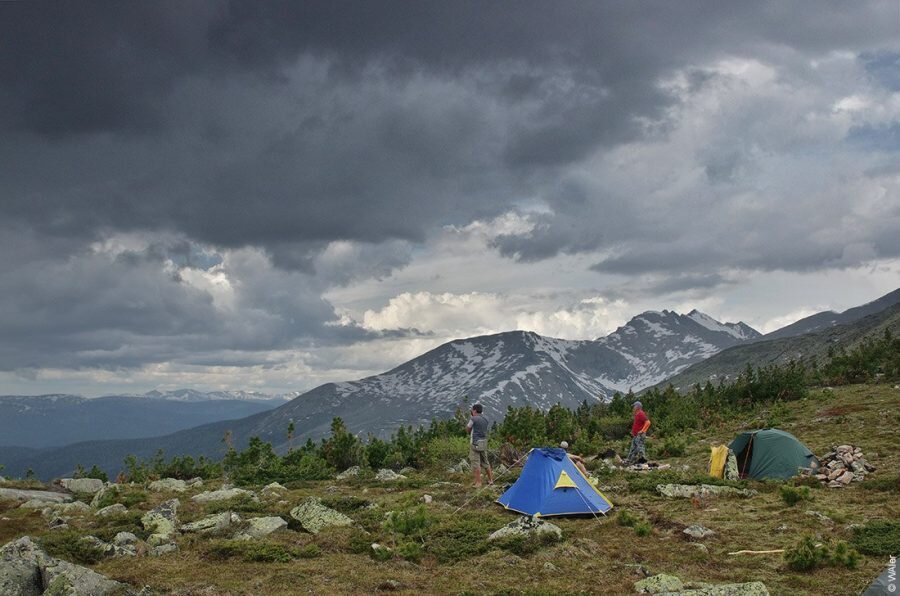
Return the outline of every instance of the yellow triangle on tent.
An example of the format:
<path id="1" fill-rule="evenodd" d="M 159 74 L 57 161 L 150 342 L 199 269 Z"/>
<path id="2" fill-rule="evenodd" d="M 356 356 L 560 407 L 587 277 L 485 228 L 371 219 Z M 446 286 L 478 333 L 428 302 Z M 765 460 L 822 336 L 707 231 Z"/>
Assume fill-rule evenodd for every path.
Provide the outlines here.
<path id="1" fill-rule="evenodd" d="M 562 488 L 577 488 L 577 486 L 571 478 L 566 471 L 562 471 L 553 489 Z"/>

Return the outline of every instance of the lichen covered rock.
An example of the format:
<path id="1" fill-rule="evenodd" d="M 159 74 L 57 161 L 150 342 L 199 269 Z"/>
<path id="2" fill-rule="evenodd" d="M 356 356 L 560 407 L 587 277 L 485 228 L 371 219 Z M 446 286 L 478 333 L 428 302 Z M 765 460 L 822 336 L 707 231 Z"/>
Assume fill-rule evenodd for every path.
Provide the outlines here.
<path id="1" fill-rule="evenodd" d="M 349 526 L 353 524 L 353 520 L 345 515 L 322 504 L 321 500 L 315 497 L 309 497 L 296 507 L 292 509 L 290 513 L 291 517 L 298 521 L 305 530 L 311 533 L 316 534 L 328 527 L 334 527 Z"/>
<path id="2" fill-rule="evenodd" d="M 538 518 L 523 516 L 492 533 L 488 538 L 488 542 L 502 539 L 523 536 L 521 537 L 538 536 L 550 536 L 558 540 L 562 539 L 562 530 L 557 526 Z"/>
<path id="3" fill-rule="evenodd" d="M 180 503 L 178 499 L 172 499 L 164 502 L 144 515 L 141 519 L 143 525 L 146 530 L 151 533 L 147 540 L 148 544 L 152 546 L 158 546 L 172 541 L 175 537 L 178 524 L 177 514 L 177 510 Z"/>

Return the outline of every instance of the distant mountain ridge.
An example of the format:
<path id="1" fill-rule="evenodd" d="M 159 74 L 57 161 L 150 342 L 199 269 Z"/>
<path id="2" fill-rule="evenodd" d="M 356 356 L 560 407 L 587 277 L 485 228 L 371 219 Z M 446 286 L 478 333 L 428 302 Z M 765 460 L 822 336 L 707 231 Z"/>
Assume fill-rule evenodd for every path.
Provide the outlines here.
<path id="1" fill-rule="evenodd" d="M 721 323 L 697 310 L 685 315 L 669 311 L 648 311 L 637 316 L 608 336 L 595 340 L 568 340 L 544 337 L 533 332 L 515 331 L 448 342 L 385 373 L 350 382 L 324 384 L 275 409 L 238 420 L 219 422 L 146 441 L 95 441 L 42 452 L 6 461 L 1 448 L 0 459 L 11 470 L 25 465 L 44 475 L 63 474 L 77 463 L 97 463 L 116 470 L 127 453 L 148 457 L 159 447 L 169 455 L 183 454 L 221 456 L 223 432 L 230 431 L 237 447 L 256 435 L 284 449 L 288 424 L 295 421 L 297 440 L 326 436 L 335 415 L 343 418 L 351 432 L 387 435 L 401 425 L 428 423 L 431 419 L 451 416 L 458 407 L 478 401 L 486 406 L 490 419 L 501 419 L 508 406 L 530 405 L 545 409 L 557 403 L 573 408 L 582 402 L 608 399 L 617 391 L 639 390 L 654 384 L 723 349 L 742 343 L 761 335 L 744 323 Z"/>
<path id="2" fill-rule="evenodd" d="M 833 311 L 824 311 L 799 320 L 793 323 L 763 336 L 759 339 L 765 340 L 778 339 L 796 336 L 823 330 L 838 325 L 852 323 L 865 317 L 882 311 L 896 304 L 900 304 L 900 288 L 891 292 L 877 299 L 863 305 L 851 308 L 840 313 Z"/>
<path id="3" fill-rule="evenodd" d="M 672 384 L 676 389 L 685 390 L 699 383 L 727 381 L 734 378 L 749 365 L 756 367 L 786 364 L 792 360 L 807 364 L 813 361 L 823 362 L 827 357 L 829 350 L 841 347 L 851 349 L 866 339 L 879 336 L 887 329 L 896 336 L 900 336 L 900 302 L 886 308 L 842 324 L 828 325 L 806 334 L 769 338 L 769 336 L 724 350 L 705 360 L 697 363 L 659 384 L 664 385 Z M 869 311 L 855 311 L 859 313 Z"/>
<path id="4" fill-rule="evenodd" d="M 53 394 L 40 396 L 0 396 L 0 445 L 36 448 L 65 445 L 101 437 L 107 439 L 123 439 L 158 436 L 216 421 L 241 418 L 282 405 L 284 399 L 217 399 L 209 394 L 206 399 L 186 400 L 170 399 L 164 396 L 113 396 L 90 398 L 72 395 Z"/>

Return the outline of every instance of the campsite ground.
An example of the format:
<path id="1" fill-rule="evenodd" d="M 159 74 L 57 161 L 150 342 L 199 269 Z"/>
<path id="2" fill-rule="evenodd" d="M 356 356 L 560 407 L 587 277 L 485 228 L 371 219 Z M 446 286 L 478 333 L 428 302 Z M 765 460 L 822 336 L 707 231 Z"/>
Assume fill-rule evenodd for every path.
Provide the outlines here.
<path id="1" fill-rule="evenodd" d="M 788 570 L 780 554 L 729 556 L 731 551 L 780 549 L 792 546 L 804 534 L 821 541 L 851 540 L 853 524 L 898 519 L 897 479 L 900 468 L 900 390 L 885 385 L 812 390 L 808 399 L 757 411 L 753 416 L 691 434 L 684 456 L 665 460 L 676 471 L 631 473 L 618 470 L 600 472 L 600 485 L 616 507 L 607 518 L 552 519 L 564 531 L 564 540 L 556 545 L 510 544 L 504 549 L 488 546 L 483 538 L 516 517 L 492 502 L 499 492 L 489 488 L 473 497 L 468 478 L 457 474 L 411 474 L 409 479 L 393 483 L 362 480 L 311 482 L 294 485 L 285 498 L 260 506 L 246 501 L 228 504 L 245 517 L 270 513 L 284 516 L 300 499 L 313 494 L 344 511 L 371 534 L 355 529 L 326 530 L 318 535 L 292 531 L 271 535 L 262 548 L 238 547 L 225 539 L 182 535 L 177 555 L 110 559 L 91 566 L 97 571 L 130 584 L 183 594 L 370 593 L 385 590 L 413 593 L 523 593 L 546 594 L 573 593 L 628 594 L 645 572 L 674 574 L 686 581 L 717 583 L 763 581 L 773 594 L 858 594 L 886 566 L 886 557 L 863 556 L 857 568 L 829 567 L 802 573 Z M 891 487 L 855 484 L 845 489 L 811 488 L 811 499 L 789 507 L 780 496 L 780 483 L 747 482 L 760 493 L 750 498 L 667 499 L 656 494 L 655 485 L 661 482 L 701 482 L 711 444 L 728 442 L 739 430 L 774 425 L 791 432 L 820 456 L 836 444 L 850 443 L 862 447 L 868 461 L 878 467 L 873 480 L 896 479 Z M 108 534 L 124 529 L 138 533 L 140 513 L 172 495 L 151 493 L 138 487 L 124 493 L 131 496 L 131 514 L 103 522 L 89 516 L 71 524 L 79 534 Z M 25 534 L 40 538 L 52 535 L 38 512 L 0 506 L 0 544 Z M 384 527 L 385 511 L 415 510 L 425 493 L 434 497 L 407 537 Z M 376 541 L 390 547 L 405 543 L 406 556 L 378 562 L 369 553 L 369 544 Z M 198 518 L 216 509 L 190 502 L 191 492 L 180 495 L 182 522 Z M 624 512 L 650 522 L 653 528 L 644 537 L 620 522 Z M 695 544 L 681 531 L 693 523 L 715 530 L 716 535 Z M 292 552 L 289 562 L 252 562 L 247 559 L 264 558 Z M 810 510 L 826 515 L 832 522 L 807 514 Z"/>

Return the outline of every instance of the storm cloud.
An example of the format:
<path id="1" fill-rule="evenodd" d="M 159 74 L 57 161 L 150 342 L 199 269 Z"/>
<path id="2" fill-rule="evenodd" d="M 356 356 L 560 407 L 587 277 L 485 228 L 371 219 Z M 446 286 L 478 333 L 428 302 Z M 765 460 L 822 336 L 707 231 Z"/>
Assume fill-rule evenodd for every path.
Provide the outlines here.
<path id="1" fill-rule="evenodd" d="M 900 257 L 900 179 L 895 168 L 900 106 L 895 3 L 759 3 L 479 2 L 191 2 L 56 4 L 0 3 L 0 272 L 0 368 L 7 370 L 136 368 L 151 363 L 251 365 L 276 361 L 286 352 L 428 335 L 412 317 L 396 317 L 398 329 L 364 327 L 365 312 L 384 312 L 395 296 L 437 294 L 442 283 L 457 284 L 452 293 L 504 295 L 529 288 L 473 287 L 472 280 L 492 277 L 476 265 L 442 269 L 441 260 L 460 248 L 441 244 L 443 231 L 512 218 L 522 225 L 500 227 L 477 245 L 512 269 L 554 272 L 556 259 L 570 258 L 592 280 L 546 312 L 571 312 L 591 292 L 617 298 L 624 278 L 641 275 L 642 296 L 700 295 L 737 284 L 741 272 L 811 272 L 863 267 Z M 392 294 L 370 290 L 401 271 L 422 273 Z M 542 319 L 526 306 L 516 325 Z"/>

